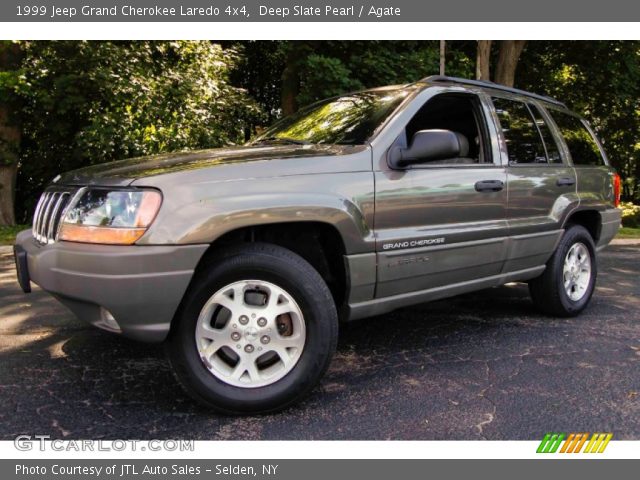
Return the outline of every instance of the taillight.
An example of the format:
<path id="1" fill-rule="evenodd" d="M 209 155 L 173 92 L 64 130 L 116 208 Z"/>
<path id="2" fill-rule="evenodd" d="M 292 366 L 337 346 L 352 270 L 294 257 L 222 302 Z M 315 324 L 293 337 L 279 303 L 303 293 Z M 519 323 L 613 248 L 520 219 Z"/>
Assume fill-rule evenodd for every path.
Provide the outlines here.
<path id="1" fill-rule="evenodd" d="M 613 182 L 614 204 L 617 208 L 620 204 L 621 196 L 621 178 L 619 174 L 615 173 L 613 176 Z"/>

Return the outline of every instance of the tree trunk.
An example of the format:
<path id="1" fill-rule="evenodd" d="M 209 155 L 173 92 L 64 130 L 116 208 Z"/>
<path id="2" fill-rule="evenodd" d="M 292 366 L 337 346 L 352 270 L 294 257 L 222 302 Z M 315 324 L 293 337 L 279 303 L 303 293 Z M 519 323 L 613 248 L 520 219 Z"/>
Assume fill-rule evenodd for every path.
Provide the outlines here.
<path id="1" fill-rule="evenodd" d="M 4 91 L 0 99 L 0 226 L 15 225 L 14 203 L 21 131 L 15 113 L 14 96 Z M 19 44 L 3 40 L 0 44 L 0 72 L 11 72 L 18 68 L 21 56 L 21 50 Z"/>
<path id="2" fill-rule="evenodd" d="M 439 74 L 443 76 L 446 74 L 446 41 L 444 40 L 440 40 L 440 55 Z"/>
<path id="3" fill-rule="evenodd" d="M 17 163 L 6 165 L 0 164 L 0 226 L 10 226 L 15 225 L 14 203 L 17 172 Z"/>
<path id="4" fill-rule="evenodd" d="M 14 203 L 20 136 L 20 130 L 16 125 L 12 125 L 9 106 L 4 103 L 0 103 L 0 226 L 15 225 Z"/>
<path id="5" fill-rule="evenodd" d="M 520 40 L 507 40 L 500 42 L 500 46 L 497 66 L 495 76 L 495 82 L 501 84 L 512 87 L 514 86 L 515 74 L 519 58 L 525 46 L 526 41 Z"/>
<path id="6" fill-rule="evenodd" d="M 298 49 L 293 45 L 289 45 L 286 53 L 285 66 L 282 76 L 281 101 L 281 106 L 284 117 L 285 116 L 295 113 L 298 109 L 296 98 L 299 92 L 300 85 Z"/>
<path id="7" fill-rule="evenodd" d="M 490 56 L 491 50 L 492 40 L 478 40 L 477 43 L 476 74 L 476 80 L 490 80 Z"/>
<path id="8" fill-rule="evenodd" d="M 633 193 L 629 196 L 631 196 L 634 203 L 640 203 L 640 161 L 636 161 L 634 170 L 635 176 L 633 180 Z"/>

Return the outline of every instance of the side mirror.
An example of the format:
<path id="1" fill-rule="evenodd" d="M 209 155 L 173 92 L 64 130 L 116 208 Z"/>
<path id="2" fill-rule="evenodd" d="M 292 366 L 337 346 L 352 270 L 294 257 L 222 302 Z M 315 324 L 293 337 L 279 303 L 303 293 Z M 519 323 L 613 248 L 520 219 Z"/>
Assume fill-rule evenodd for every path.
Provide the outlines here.
<path id="1" fill-rule="evenodd" d="M 402 168 L 414 164 L 424 163 L 432 161 L 449 159 L 467 155 L 469 149 L 468 142 L 464 136 L 455 132 L 448 130 L 432 129 L 434 130 L 420 130 L 415 133 L 408 148 L 393 147 L 389 154 L 389 163 L 392 168 Z"/>

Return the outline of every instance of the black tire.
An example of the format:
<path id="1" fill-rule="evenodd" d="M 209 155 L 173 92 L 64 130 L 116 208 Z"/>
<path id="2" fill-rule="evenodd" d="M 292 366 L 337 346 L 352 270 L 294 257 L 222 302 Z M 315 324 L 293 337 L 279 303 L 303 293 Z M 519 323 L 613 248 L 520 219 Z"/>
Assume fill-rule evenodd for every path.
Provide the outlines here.
<path id="1" fill-rule="evenodd" d="M 195 276 L 182 304 L 167 343 L 167 352 L 173 370 L 179 382 L 190 396 L 206 406 L 227 414 L 265 413 L 282 409 L 298 401 L 310 392 L 327 370 L 336 348 L 338 333 L 338 318 L 335 304 L 327 285 L 315 269 L 299 255 L 279 246 L 263 243 L 251 243 L 228 249 L 208 260 Z M 234 386 L 219 379 L 206 368 L 198 353 L 195 338 L 195 329 L 200 311 L 209 298 L 220 289 L 234 282 L 249 279 L 270 282 L 284 289 L 293 297 L 303 313 L 306 331 L 305 344 L 299 359 L 291 371 L 274 383 L 260 387 L 248 388 Z"/>
<path id="2" fill-rule="evenodd" d="M 534 304 L 541 311 L 549 315 L 559 317 L 569 317 L 576 316 L 586 308 L 592 296 L 595 287 L 597 275 L 597 262 L 594 242 L 588 231 L 580 225 L 571 225 L 566 230 L 556 250 L 547 263 L 546 269 L 541 276 L 529 281 L 529 291 Z M 571 247 L 577 243 L 581 243 L 586 246 L 590 256 L 591 264 L 591 276 L 584 295 L 576 301 L 571 299 L 564 288 L 563 269 L 566 257 Z"/>

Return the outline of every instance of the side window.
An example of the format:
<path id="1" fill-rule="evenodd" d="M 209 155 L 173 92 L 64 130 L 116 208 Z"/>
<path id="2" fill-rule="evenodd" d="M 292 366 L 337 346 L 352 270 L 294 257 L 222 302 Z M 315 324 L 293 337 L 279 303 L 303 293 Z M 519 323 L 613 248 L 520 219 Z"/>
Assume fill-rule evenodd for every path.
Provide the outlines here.
<path id="1" fill-rule="evenodd" d="M 492 99 L 497 113 L 507 146 L 508 156 L 510 164 L 547 164 L 547 157 L 543 142 L 533 117 L 526 104 L 516 101 L 494 97 Z"/>
<path id="2" fill-rule="evenodd" d="M 535 105 L 529 104 L 529 108 L 533 115 L 539 131 L 543 139 L 549 163 L 556 164 L 561 164 L 562 160 L 557 143 L 550 129 L 541 113 Z"/>
<path id="3" fill-rule="evenodd" d="M 604 160 L 596 142 L 589 131 L 578 117 L 557 111 L 552 111 L 552 115 L 566 142 L 574 165 L 604 165 Z"/>
<path id="4" fill-rule="evenodd" d="M 485 153 L 485 149 L 488 144 L 484 139 L 485 131 L 479 101 L 475 95 L 467 94 L 449 94 L 445 93 L 436 96 L 428 101 L 414 116 L 407 125 L 405 130 L 407 142 L 410 145 L 416 132 L 423 130 L 447 130 L 455 133 L 459 140 L 461 148 L 459 154 L 456 158 L 450 158 L 426 162 L 425 165 L 441 164 L 456 165 L 491 163 L 491 158 Z"/>

